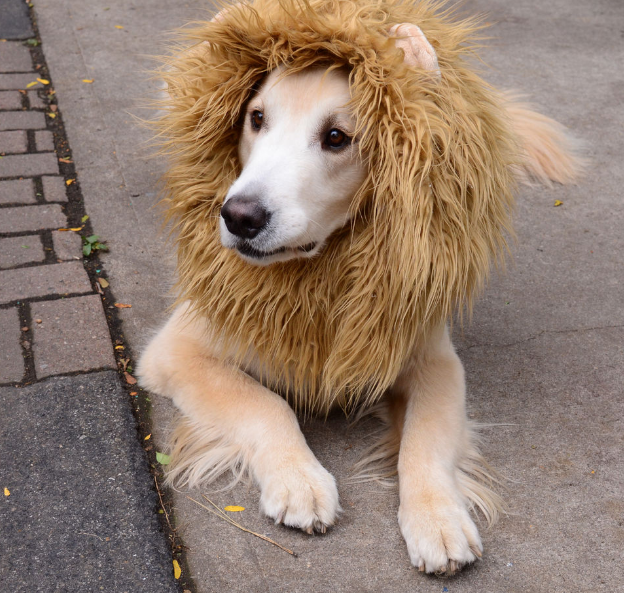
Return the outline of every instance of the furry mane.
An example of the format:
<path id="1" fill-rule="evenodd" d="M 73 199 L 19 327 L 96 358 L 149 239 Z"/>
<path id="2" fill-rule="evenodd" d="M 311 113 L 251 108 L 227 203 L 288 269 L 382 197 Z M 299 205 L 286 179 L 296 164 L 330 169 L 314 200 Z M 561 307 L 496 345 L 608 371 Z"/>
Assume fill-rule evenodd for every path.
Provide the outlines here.
<path id="1" fill-rule="evenodd" d="M 171 164 L 165 176 L 167 216 L 174 224 L 178 249 L 179 300 L 189 300 L 195 314 L 208 317 L 215 331 L 239 360 L 252 350 L 299 409 L 323 412 L 336 402 L 346 408 L 356 403 L 376 401 L 394 382 L 409 355 L 430 330 L 459 308 L 468 307 L 487 275 L 492 261 L 504 251 L 513 201 L 513 168 L 520 152 L 501 105 L 500 95 L 480 78 L 466 61 L 480 26 L 475 20 L 458 21 L 437 3 L 413 0 L 255 0 L 228 7 L 216 21 L 201 23 L 183 33 L 198 49 L 182 50 L 169 60 L 170 69 L 164 74 L 169 90 L 165 113 L 157 125 Z M 225 195 L 241 170 L 237 151 L 243 109 L 252 92 L 267 73 L 283 64 L 290 74 L 315 65 L 348 70 L 361 153 L 368 166 L 368 176 L 352 202 L 350 224 L 333 234 L 323 251 L 313 259 L 292 260 L 261 268 L 250 265 L 220 244 L 218 218 Z M 437 53 L 441 80 L 433 80 L 429 73 L 408 67 L 387 32 L 392 25 L 407 22 L 418 24 Z"/>

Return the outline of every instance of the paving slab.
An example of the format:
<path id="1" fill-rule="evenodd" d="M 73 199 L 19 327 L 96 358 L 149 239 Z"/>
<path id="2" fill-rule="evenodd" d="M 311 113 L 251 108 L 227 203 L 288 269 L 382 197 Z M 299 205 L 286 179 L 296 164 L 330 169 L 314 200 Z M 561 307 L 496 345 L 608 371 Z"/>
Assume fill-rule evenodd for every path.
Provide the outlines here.
<path id="1" fill-rule="evenodd" d="M 324 537 L 312 537 L 279 527 L 259 515 L 257 489 L 241 487 L 230 493 L 212 494 L 216 503 L 246 506 L 241 522 L 299 552 L 298 559 L 225 525 L 178 493 L 175 510 L 187 545 L 190 566 L 198 591 L 338 591 L 347 593 L 420 591 L 482 593 L 564 591 L 585 592 L 618 591 L 624 579 L 622 559 L 624 476 L 621 460 L 624 302 L 621 296 L 624 215 L 621 206 L 621 188 L 624 184 L 621 94 L 624 88 L 622 28 L 624 6 L 611 0 L 561 2 L 470 0 L 461 7 L 466 14 L 489 12 L 491 46 L 483 55 L 492 68 L 485 71 L 486 78 L 498 86 L 526 91 L 541 111 L 569 126 L 585 143 L 593 163 L 580 187 L 525 188 L 519 195 L 516 222 L 518 237 L 507 275 L 495 274 L 483 299 L 476 305 L 472 324 L 455 330 L 455 339 L 466 367 L 471 418 L 494 425 L 485 431 L 484 453 L 494 467 L 513 480 L 505 496 L 511 513 L 490 531 L 482 530 L 486 551 L 484 559 L 452 580 L 423 577 L 410 567 L 396 522 L 397 495 L 373 485 L 353 486 L 346 481 L 349 469 L 370 438 L 371 426 L 362 425 L 350 431 L 340 415 L 304 425 L 305 435 L 322 463 L 337 476 L 344 514 L 337 526 Z M 153 206 L 163 161 L 145 159 L 141 144 L 150 133 L 131 126 L 127 114 L 157 86 L 140 73 L 153 66 L 145 56 L 163 53 L 165 32 L 179 24 L 206 16 L 207 3 L 190 1 L 183 7 L 159 0 L 146 5 L 115 0 L 107 4 L 108 12 L 94 0 L 77 3 L 60 0 L 35 6 L 49 63 L 88 208 L 98 234 L 106 237 L 112 252 L 103 258 L 117 298 L 134 305 L 124 313 L 124 335 L 136 353 L 163 318 L 170 271 L 165 265 L 170 251 L 158 230 L 161 223 Z M 153 396 L 154 439 L 161 444 L 172 422 L 170 401 Z M 97 81 L 87 89 L 76 82 L 84 76 Z"/>
<path id="2" fill-rule="evenodd" d="M 34 298 L 57 294 L 87 293 L 91 291 L 90 281 L 81 262 L 67 262 L 42 266 L 13 269 L 0 271 L 0 304 L 26 299 Z"/>
<path id="3" fill-rule="evenodd" d="M 0 534 L 3 550 L 0 556 L 0 590 L 8 592 L 56 592 L 173 593 L 178 591 L 172 575 L 170 556 L 156 516 L 157 498 L 144 454 L 137 439 L 135 424 L 125 392 L 121 386 L 116 372 L 108 371 L 85 376 L 54 378 L 25 388 L 1 387 L 0 393 L 3 409 L 3 428 L 0 432 L 0 448 L 14 453 L 3 458 L 0 488 L 7 488 L 11 494 L 0 499 Z"/>
<path id="4" fill-rule="evenodd" d="M 45 256 L 41 240 L 39 235 L 28 235 L 18 237 L 0 238 L 0 268 L 7 268 L 23 264 L 35 262 L 44 262 Z"/>
<path id="5" fill-rule="evenodd" d="M 0 21 L 0 38 L 7 39 L 27 39 L 34 35 L 28 12 L 27 3 L 17 2 L 13 0 L 0 0 L 0 13 L 3 17 Z"/>
<path id="6" fill-rule="evenodd" d="M 45 116 L 43 113 L 30 111 L 6 111 L 0 113 L 0 130 L 42 129 L 46 128 Z"/>
<path id="7" fill-rule="evenodd" d="M 48 202 L 67 202 L 67 194 L 66 189 L 67 187 L 63 178 L 61 177 L 43 176 L 42 179 L 44 199 Z"/>
<path id="8" fill-rule="evenodd" d="M 39 83 L 36 79 L 38 75 L 34 72 L 30 73 L 16 73 L 0 74 L 0 90 L 21 90 L 43 88 L 43 84 Z"/>
<path id="9" fill-rule="evenodd" d="M 5 110 L 12 110 L 21 108 L 22 104 L 21 97 L 18 91 L 0 91 L 0 109 Z"/>
<path id="10" fill-rule="evenodd" d="M 106 321 L 100 296 L 95 294 L 86 296 L 31 303 L 31 315 L 33 322 L 33 349 L 37 379 L 54 375 L 82 371 L 99 370 L 105 368 L 116 368 L 110 334 Z"/>
<path id="11" fill-rule="evenodd" d="M 7 153 L 21 153 L 26 152 L 28 148 L 27 143 L 27 136 L 25 131 L 17 130 L 15 131 L 4 131 L 0 132 L 0 154 Z"/>
<path id="12" fill-rule="evenodd" d="M 37 205 L 22 207 L 8 208 L 4 208 L 0 220 L 0 233 L 19 232 L 27 232 L 39 230 L 63 227 L 68 222 L 62 210 L 60 205 L 52 204 L 47 205 Z"/>
<path id="13" fill-rule="evenodd" d="M 36 202 L 35 193 L 33 182 L 31 179 L 17 179 L 15 180 L 0 180 L 0 204 L 21 203 L 32 203 Z"/>
<path id="14" fill-rule="evenodd" d="M 5 72 L 27 72 L 32 71 L 32 61 L 28 47 L 19 42 L 4 42 L 0 44 L 0 71 Z M 6 18 L 3 13 L 3 20 Z"/>
<path id="15" fill-rule="evenodd" d="M 7 309 L 0 309 L 0 339 L 0 383 L 17 382 L 22 381 L 24 373 L 24 365 L 20 340 L 21 335 L 19 314 L 17 308 L 11 308 Z"/>
<path id="16" fill-rule="evenodd" d="M 63 260 L 67 260 L 82 259 L 82 238 L 78 233 L 70 231 L 69 232 L 61 231 L 53 231 L 52 236 L 55 254 L 58 259 Z"/>
<path id="17" fill-rule="evenodd" d="M 3 157 L 0 161 L 0 177 L 30 177 L 42 175 L 51 175 L 59 173 L 58 161 L 55 154 L 45 153 L 40 154 L 10 155 Z"/>

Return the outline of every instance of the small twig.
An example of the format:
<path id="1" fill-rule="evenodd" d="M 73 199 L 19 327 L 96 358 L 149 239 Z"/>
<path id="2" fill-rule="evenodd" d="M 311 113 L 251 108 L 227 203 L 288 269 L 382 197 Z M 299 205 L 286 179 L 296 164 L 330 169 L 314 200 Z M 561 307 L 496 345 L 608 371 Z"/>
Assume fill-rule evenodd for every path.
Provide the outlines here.
<path id="1" fill-rule="evenodd" d="M 286 548 L 268 537 L 250 530 L 244 527 L 227 515 L 206 496 L 202 494 L 203 498 L 211 504 L 216 510 L 215 511 L 194 499 L 187 496 L 188 499 L 220 518 L 223 519 L 232 525 L 245 532 L 255 536 L 276 546 L 294 557 L 298 557 L 297 553 L 291 550 Z"/>
<path id="2" fill-rule="evenodd" d="M 78 532 L 79 535 L 83 535 L 92 536 L 97 538 L 101 541 L 105 541 L 105 539 L 95 534 L 83 532 Z"/>
<path id="3" fill-rule="evenodd" d="M 161 508 L 162 508 L 165 515 L 166 521 L 173 535 L 175 536 L 176 531 L 171 525 L 167 511 L 163 502 L 162 496 L 159 487 L 157 478 L 154 474 L 154 479 L 155 485 L 159 499 Z"/>

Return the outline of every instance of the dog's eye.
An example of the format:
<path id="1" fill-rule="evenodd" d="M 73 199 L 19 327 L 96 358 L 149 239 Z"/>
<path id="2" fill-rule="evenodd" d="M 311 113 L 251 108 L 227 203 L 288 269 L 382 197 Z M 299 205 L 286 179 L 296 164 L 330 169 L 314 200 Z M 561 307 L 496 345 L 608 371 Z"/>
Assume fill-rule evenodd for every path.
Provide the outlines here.
<path id="1" fill-rule="evenodd" d="M 327 134 L 323 142 L 323 147 L 331 149 L 339 149 L 351 143 L 351 138 L 339 129 L 333 128 Z"/>
<path id="2" fill-rule="evenodd" d="M 252 129 L 257 130 L 261 128 L 263 120 L 263 112 L 258 110 L 254 110 L 251 114 L 250 121 L 251 119 L 251 125 Z"/>

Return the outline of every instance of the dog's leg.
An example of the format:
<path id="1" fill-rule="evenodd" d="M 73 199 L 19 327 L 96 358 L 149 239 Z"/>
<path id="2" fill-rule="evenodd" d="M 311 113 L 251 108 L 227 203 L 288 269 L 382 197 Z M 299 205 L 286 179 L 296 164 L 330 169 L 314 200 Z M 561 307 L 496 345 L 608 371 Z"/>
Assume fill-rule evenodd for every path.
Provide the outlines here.
<path id="1" fill-rule="evenodd" d="M 467 502 L 460 485 L 459 467 L 463 456 L 471 447 L 465 411 L 465 391 L 463 367 L 454 350 L 446 326 L 441 326 L 434 331 L 431 336 L 413 356 L 402 372 L 393 389 L 394 395 L 405 398 L 406 406 L 398 460 L 400 503 L 398 517 L 401 530 L 406 542 L 412 563 L 421 571 L 452 573 L 463 565 L 473 561 L 482 554 L 482 544 L 477 528 L 469 515 Z"/>
<path id="2" fill-rule="evenodd" d="M 340 509 L 335 479 L 324 469 L 307 445 L 294 413 L 285 400 L 233 365 L 221 361 L 215 356 L 201 322 L 190 320 L 181 307 L 150 343 L 140 360 L 138 370 L 142 385 L 156 393 L 169 396 L 197 430 L 211 435 L 211 440 L 236 452 L 236 458 L 246 463 L 261 489 L 261 505 L 264 512 L 275 520 L 311 533 L 315 530 L 323 532 L 333 524 Z"/>

